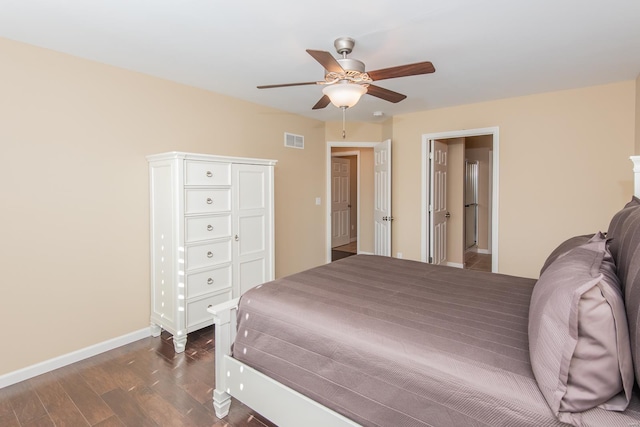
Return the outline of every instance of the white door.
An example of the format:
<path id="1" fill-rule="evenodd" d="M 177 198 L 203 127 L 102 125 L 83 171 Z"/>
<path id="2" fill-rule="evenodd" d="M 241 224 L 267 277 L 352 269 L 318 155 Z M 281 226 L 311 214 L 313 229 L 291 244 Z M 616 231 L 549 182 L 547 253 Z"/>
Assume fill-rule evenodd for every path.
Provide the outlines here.
<path id="1" fill-rule="evenodd" d="M 232 168 L 232 182 L 233 204 L 232 212 L 233 242 L 233 297 L 238 297 L 248 290 L 258 285 L 273 279 L 274 274 L 272 270 L 271 235 L 268 229 L 271 219 L 271 198 L 269 194 L 271 176 L 267 166 L 234 164 Z"/>
<path id="2" fill-rule="evenodd" d="M 446 259 L 447 248 L 446 244 L 447 228 L 447 219 L 449 216 L 447 209 L 447 172 L 448 150 L 447 144 L 436 140 L 430 140 L 430 163 L 430 196 L 429 207 L 430 229 L 429 262 L 435 264 L 446 264 L 447 258 Z"/>
<path id="3" fill-rule="evenodd" d="M 391 215 L 391 141 L 387 140 L 374 147 L 374 251 L 375 255 L 391 256 L 391 222 L 393 218 Z"/>
<path id="4" fill-rule="evenodd" d="M 337 157 L 332 157 L 331 190 L 332 199 L 331 210 L 332 248 L 348 244 L 350 240 L 350 160 Z"/>

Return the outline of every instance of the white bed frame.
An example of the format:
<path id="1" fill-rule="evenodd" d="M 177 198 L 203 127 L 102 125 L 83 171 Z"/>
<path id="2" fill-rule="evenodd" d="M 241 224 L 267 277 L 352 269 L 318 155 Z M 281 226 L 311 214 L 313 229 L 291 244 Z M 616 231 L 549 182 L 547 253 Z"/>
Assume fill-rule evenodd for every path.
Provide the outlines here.
<path id="1" fill-rule="evenodd" d="M 335 426 L 339 427 L 358 426 L 358 424 L 246 365 L 231 356 L 231 345 L 235 339 L 238 298 L 208 309 L 214 315 L 215 331 L 215 388 L 213 392 L 213 398 L 216 417 L 222 418 L 228 415 L 232 396 L 245 404 L 280 427 L 299 427 L 304 419 L 304 426 L 315 427 Z"/>
<path id="2" fill-rule="evenodd" d="M 216 416 L 222 418 L 228 415 L 232 396 L 245 404 L 280 427 L 296 427 L 303 425 L 310 427 L 337 427 L 358 426 L 358 424 L 242 363 L 231 356 L 231 346 L 235 339 L 238 298 L 208 309 L 214 318 L 215 328 L 215 388 L 213 394 L 213 399 Z M 634 165 L 634 195 L 640 198 L 640 156 L 631 156 L 630 158 Z"/>

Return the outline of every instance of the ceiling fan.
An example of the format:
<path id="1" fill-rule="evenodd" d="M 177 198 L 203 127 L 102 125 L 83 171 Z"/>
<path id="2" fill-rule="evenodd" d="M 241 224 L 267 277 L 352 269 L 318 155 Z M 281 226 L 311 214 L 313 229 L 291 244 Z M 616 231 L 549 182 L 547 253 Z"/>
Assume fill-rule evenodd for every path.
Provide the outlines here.
<path id="1" fill-rule="evenodd" d="M 325 85 L 323 97 L 314 105 L 313 109 L 323 109 L 331 102 L 337 107 L 345 109 L 354 106 L 363 94 L 368 94 L 393 103 L 401 102 L 407 96 L 372 84 L 372 82 L 387 79 L 433 73 L 435 69 L 432 63 L 428 61 L 365 72 L 365 64 L 361 61 L 347 57 L 352 51 L 356 40 L 346 37 L 342 37 L 335 40 L 334 45 L 337 52 L 343 57 L 336 59 L 329 52 L 309 49 L 305 50 L 325 68 L 325 80 L 318 81 L 257 86 L 258 89 L 264 89 L 293 86 L 312 85 Z"/>

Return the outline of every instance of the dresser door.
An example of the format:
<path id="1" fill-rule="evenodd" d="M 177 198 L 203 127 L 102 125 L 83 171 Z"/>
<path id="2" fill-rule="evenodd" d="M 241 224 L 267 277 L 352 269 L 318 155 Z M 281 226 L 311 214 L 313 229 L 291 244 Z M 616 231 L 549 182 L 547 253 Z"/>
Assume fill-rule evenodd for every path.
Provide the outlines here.
<path id="1" fill-rule="evenodd" d="M 251 288 L 268 281 L 273 280 L 272 227 L 272 205 L 273 201 L 271 168 L 267 166 L 238 164 L 234 164 L 232 168 L 233 208 L 232 213 L 234 234 L 233 239 L 233 297 L 238 297 Z"/>

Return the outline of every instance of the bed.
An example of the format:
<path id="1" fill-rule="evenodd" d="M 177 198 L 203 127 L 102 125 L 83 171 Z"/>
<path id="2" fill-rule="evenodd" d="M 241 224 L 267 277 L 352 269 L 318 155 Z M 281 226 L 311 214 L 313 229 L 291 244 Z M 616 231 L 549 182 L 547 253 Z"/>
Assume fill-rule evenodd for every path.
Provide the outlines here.
<path id="1" fill-rule="evenodd" d="M 549 257 L 539 280 L 459 269 L 371 255 L 358 255 L 257 286 L 236 300 L 213 307 L 216 352 L 214 404 L 217 417 L 226 417 L 233 396 L 280 426 L 559 426 L 568 424 L 588 426 L 640 426 L 640 402 L 634 380 L 640 376 L 631 359 L 639 356 L 636 340 L 640 298 L 640 199 L 634 198 L 612 219 L 607 238 L 601 234 L 578 236 L 562 243 Z M 578 263 L 587 265 L 586 272 L 575 270 Z M 636 193 L 640 188 L 636 171 Z"/>

